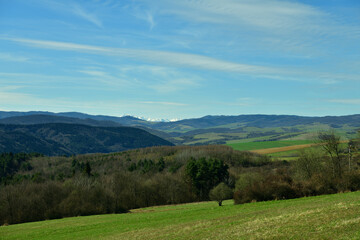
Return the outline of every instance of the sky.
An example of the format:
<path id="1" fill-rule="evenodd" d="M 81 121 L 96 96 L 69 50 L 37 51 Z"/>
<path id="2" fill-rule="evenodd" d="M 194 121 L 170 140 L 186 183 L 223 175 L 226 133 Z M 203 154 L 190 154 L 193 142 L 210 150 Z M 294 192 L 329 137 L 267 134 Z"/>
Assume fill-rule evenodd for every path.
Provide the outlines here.
<path id="1" fill-rule="evenodd" d="M 63 0 L 0 0 L 0 111 L 40 111 L 63 112 L 77 111 L 85 113 L 118 116 L 129 115 L 153 119 L 180 119 L 201 117 L 207 115 L 273 114 L 283 114 L 309 116 L 360 114 L 360 0 L 232 0 L 102 0 L 71 1 Z"/>

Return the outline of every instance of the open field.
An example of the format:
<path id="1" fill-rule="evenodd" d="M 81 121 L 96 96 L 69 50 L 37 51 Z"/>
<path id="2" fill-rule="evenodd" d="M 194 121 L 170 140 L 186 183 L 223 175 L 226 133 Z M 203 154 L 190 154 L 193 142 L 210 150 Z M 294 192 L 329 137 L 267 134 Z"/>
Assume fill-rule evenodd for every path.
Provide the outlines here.
<path id="1" fill-rule="evenodd" d="M 266 149 L 262 149 L 251 151 L 261 154 L 267 154 L 270 156 L 274 157 L 278 157 L 285 160 L 285 158 L 297 158 L 300 149 L 308 148 L 309 149 L 310 148 L 314 150 L 322 151 L 321 146 L 316 144 L 305 144 L 303 145 L 295 145 L 287 147 L 283 147 Z M 343 149 L 347 149 L 347 140 L 343 140 L 345 141 L 341 141 L 340 147 Z"/>
<path id="2" fill-rule="evenodd" d="M 219 208 L 215 202 L 206 202 L 169 206 L 152 207 L 134 210 L 127 214 L 115 214 L 68 218 L 6 226 L 0 227 L 0 239 L 360 239 L 360 225 L 360 192 L 347 193 L 287 200 L 262 202 L 239 205 L 233 205 L 231 200 L 225 201 L 224 206 Z"/>
<path id="3" fill-rule="evenodd" d="M 268 154 L 281 152 L 285 152 L 302 149 L 304 148 L 308 148 L 314 146 L 314 144 L 300 144 L 302 145 L 297 145 L 281 147 L 269 148 L 264 149 L 252 150 L 250 151 L 252 152 L 260 154 Z"/>
<path id="4" fill-rule="evenodd" d="M 296 159 L 299 153 L 298 150 L 306 148 L 319 148 L 315 142 L 311 140 L 286 140 L 282 141 L 275 141 L 253 142 L 239 142 L 231 144 L 226 144 L 236 150 L 243 151 L 249 151 L 260 154 L 266 154 L 273 157 L 277 157 L 283 160 L 289 160 L 289 158 L 292 160 Z M 348 140 L 341 140 L 341 147 L 346 149 Z"/>
<path id="5" fill-rule="evenodd" d="M 309 140 L 286 140 L 282 141 L 273 141 L 253 142 L 248 142 L 244 143 L 244 142 L 237 143 L 227 144 L 236 150 L 243 151 L 247 151 L 260 150 L 274 148 L 279 148 L 292 146 L 299 145 L 309 145 L 313 144 L 313 141 Z M 288 150 L 284 150 L 287 151 L 292 150 L 290 149 Z"/>

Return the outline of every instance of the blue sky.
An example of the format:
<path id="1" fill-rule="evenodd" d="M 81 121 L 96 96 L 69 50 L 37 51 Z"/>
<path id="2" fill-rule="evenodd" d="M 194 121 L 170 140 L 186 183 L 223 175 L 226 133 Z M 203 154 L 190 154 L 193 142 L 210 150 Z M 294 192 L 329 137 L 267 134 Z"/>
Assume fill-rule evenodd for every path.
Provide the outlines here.
<path id="1" fill-rule="evenodd" d="M 288 114 L 312 116 L 360 114 L 360 1 L 356 0 L 290 0 L 184 0 L 180 1 L 152 0 L 61 1 L 43 0 L 0 0 L 0 111 L 26 111 L 37 110 L 59 112 L 72 111 L 119 116 L 127 114 L 155 119 L 178 119 L 198 117 L 206 115 L 272 114 Z"/>

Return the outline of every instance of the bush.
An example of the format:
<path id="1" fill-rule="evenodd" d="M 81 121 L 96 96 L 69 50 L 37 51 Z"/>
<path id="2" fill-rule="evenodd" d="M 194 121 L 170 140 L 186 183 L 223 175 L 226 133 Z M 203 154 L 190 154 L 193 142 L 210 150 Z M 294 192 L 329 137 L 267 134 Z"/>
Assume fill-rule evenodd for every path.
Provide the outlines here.
<path id="1" fill-rule="evenodd" d="M 234 196 L 235 204 L 256 201 L 263 201 L 295 198 L 300 196 L 299 191 L 296 184 L 294 184 L 293 179 L 289 176 L 287 172 L 282 170 L 279 170 L 274 173 L 270 172 L 266 172 L 261 174 L 246 174 L 241 176 L 238 181 L 236 185 L 236 190 Z"/>

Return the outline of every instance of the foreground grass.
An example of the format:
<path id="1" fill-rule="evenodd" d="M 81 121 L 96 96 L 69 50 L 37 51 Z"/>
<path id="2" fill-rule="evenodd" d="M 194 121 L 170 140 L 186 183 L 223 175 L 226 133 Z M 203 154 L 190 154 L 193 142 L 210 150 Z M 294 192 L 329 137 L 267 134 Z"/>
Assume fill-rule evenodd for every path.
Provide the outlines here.
<path id="1" fill-rule="evenodd" d="M 215 202 L 207 202 L 170 206 L 153 207 L 135 210 L 127 214 L 116 214 L 69 218 L 0 227 L 0 239 L 360 239 L 360 191 L 351 193 L 338 194 L 289 200 L 275 201 L 235 205 L 230 200 L 225 202 L 223 207 L 218 207 Z"/>

